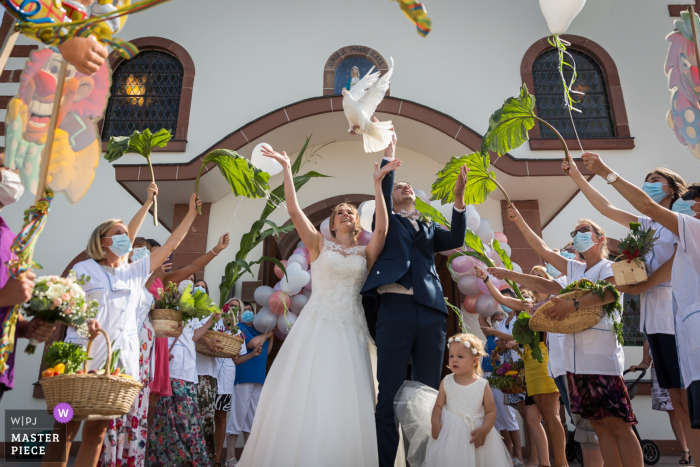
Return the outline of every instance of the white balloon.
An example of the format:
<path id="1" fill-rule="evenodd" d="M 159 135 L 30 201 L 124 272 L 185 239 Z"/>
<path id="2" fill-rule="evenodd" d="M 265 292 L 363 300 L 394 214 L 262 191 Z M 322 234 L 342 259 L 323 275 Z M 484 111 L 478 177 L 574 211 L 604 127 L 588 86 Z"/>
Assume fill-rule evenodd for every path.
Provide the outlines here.
<path id="1" fill-rule="evenodd" d="M 439 207 L 439 210 L 444 217 L 449 221 L 451 221 L 452 217 L 452 213 L 454 205 L 454 203 L 450 203 L 446 204 Z"/>
<path id="2" fill-rule="evenodd" d="M 478 287 L 478 282 L 480 279 L 473 275 L 465 275 L 460 277 L 458 281 L 458 288 L 464 295 L 471 296 L 480 294 L 481 292 Z"/>
<path id="3" fill-rule="evenodd" d="M 310 298 L 312 294 L 312 291 L 307 288 L 303 288 L 301 294 L 307 297 L 308 298 Z"/>
<path id="4" fill-rule="evenodd" d="M 262 148 L 265 147 L 272 150 L 272 147 L 266 143 L 261 143 L 256 145 L 252 152 L 251 161 L 257 168 L 266 172 L 271 176 L 278 174 L 283 170 L 282 165 L 274 159 L 267 157 L 262 154 Z"/>
<path id="5" fill-rule="evenodd" d="M 332 238 L 329 225 L 330 219 L 331 218 L 327 218 L 321 223 L 320 230 L 320 231 L 325 239 L 329 240 Z"/>
<path id="6" fill-rule="evenodd" d="M 375 204 L 376 206 L 376 201 L 374 200 L 369 200 L 361 203 L 358 208 L 358 213 L 361 214 L 366 209 L 370 209 L 374 211 L 376 209 Z"/>
<path id="7" fill-rule="evenodd" d="M 508 257 L 510 257 L 512 251 L 510 246 L 506 243 L 500 243 L 500 245 L 501 249 L 505 252 Z"/>
<path id="8" fill-rule="evenodd" d="M 498 304 L 494 298 L 490 295 L 484 295 L 486 294 L 478 296 L 475 303 L 475 308 L 478 314 L 483 317 L 488 318 L 492 316 L 497 310 Z"/>
<path id="9" fill-rule="evenodd" d="M 291 303 L 290 308 L 294 313 L 298 315 L 302 310 L 308 301 L 310 299 L 306 295 L 300 294 L 301 295 L 296 295 L 291 299 Z"/>
<path id="10" fill-rule="evenodd" d="M 263 307 L 267 307 L 270 296 L 274 293 L 274 288 L 267 286 L 261 286 L 256 288 L 254 292 L 254 299 L 256 303 Z"/>
<path id="11" fill-rule="evenodd" d="M 277 326 L 280 332 L 285 335 L 288 335 L 297 319 L 297 316 L 293 313 L 287 313 L 284 315 L 280 315 L 277 320 Z"/>
<path id="12" fill-rule="evenodd" d="M 421 198 L 424 202 L 428 203 L 429 201 L 429 197 L 426 192 L 420 189 L 415 189 L 414 192 L 415 196 Z"/>
<path id="13" fill-rule="evenodd" d="M 265 333 L 274 329 L 277 323 L 278 316 L 273 313 L 268 307 L 263 307 L 256 315 L 253 321 L 253 326 L 258 332 Z"/>
<path id="14" fill-rule="evenodd" d="M 522 268 L 516 263 L 512 263 L 513 268 L 512 270 L 519 273 L 522 273 Z"/>
<path id="15" fill-rule="evenodd" d="M 297 248 L 305 248 L 305 246 L 303 241 L 299 241 L 297 245 Z"/>
<path id="16" fill-rule="evenodd" d="M 551 33 L 554 34 L 564 34 L 573 20 L 580 13 L 587 0 L 539 0 L 540 7 Z"/>
<path id="17" fill-rule="evenodd" d="M 492 229 L 490 222 L 486 219 L 485 218 L 481 218 L 480 224 L 478 228 L 485 228 Z"/>
<path id="18" fill-rule="evenodd" d="M 370 208 L 366 206 L 360 216 L 360 222 L 361 226 L 364 230 L 368 232 L 372 232 L 372 226 L 373 218 L 375 211 L 374 205 Z"/>
<path id="19" fill-rule="evenodd" d="M 310 274 L 306 271 L 302 270 L 300 263 L 288 263 L 286 270 L 287 276 L 282 278 L 280 281 L 281 286 L 280 287 L 282 291 L 290 293 L 307 285 L 310 279 Z"/>
<path id="20" fill-rule="evenodd" d="M 467 218 L 467 226 L 470 230 L 475 231 L 479 228 L 479 225 L 481 221 L 481 218 L 476 210 L 471 210 L 469 211 L 465 211 Z"/>
<path id="21" fill-rule="evenodd" d="M 308 263 L 305 256 L 303 256 L 299 254 L 292 254 L 288 259 L 288 265 L 291 263 L 296 263 L 300 264 L 302 270 L 307 270 L 308 268 Z"/>
<path id="22" fill-rule="evenodd" d="M 494 232 L 490 227 L 486 227 L 486 228 L 480 226 L 475 232 L 478 237 L 485 243 L 487 243 L 491 242 L 494 238 Z"/>

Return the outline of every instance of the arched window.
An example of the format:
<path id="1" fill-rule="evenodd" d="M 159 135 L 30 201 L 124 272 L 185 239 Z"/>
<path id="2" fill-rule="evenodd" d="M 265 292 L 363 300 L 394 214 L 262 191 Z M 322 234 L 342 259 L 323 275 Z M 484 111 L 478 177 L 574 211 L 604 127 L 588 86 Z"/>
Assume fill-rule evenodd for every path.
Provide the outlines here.
<path id="1" fill-rule="evenodd" d="M 142 131 L 148 128 L 153 132 L 165 128 L 175 135 L 177 130 L 184 71 L 182 63 L 174 55 L 158 50 L 145 50 L 136 55 L 133 59 L 119 63 L 113 73 L 111 95 L 105 116 L 101 139 L 106 142 L 112 136 L 126 136 L 137 130 Z"/>
<path id="2" fill-rule="evenodd" d="M 327 59 L 324 67 L 323 84 L 323 95 L 340 95 L 343 88 L 351 84 L 352 72 L 354 66 L 358 68 L 360 78 L 366 74 L 373 65 L 377 71 L 378 70 L 383 73 L 388 70 L 388 64 L 381 54 L 372 48 L 356 45 L 343 47 L 337 50 Z M 385 94 L 390 96 L 390 90 Z"/>
<path id="3" fill-rule="evenodd" d="M 572 112 L 576 130 L 584 150 L 617 149 L 634 149 L 634 140 L 631 136 L 619 74 L 612 57 L 597 43 L 584 37 L 564 34 L 562 38 L 571 44 L 567 50 L 574 58 L 577 70 L 577 79 L 573 88 L 585 93 L 576 105 L 582 112 Z M 520 68 L 522 81 L 535 96 L 537 114 L 556 128 L 564 137 L 570 150 L 579 148 L 573 125 L 564 101 L 564 89 L 558 66 L 558 54 L 544 37 L 532 45 L 524 55 Z M 559 150 L 561 146 L 553 133 L 546 126 L 537 124 L 529 132 L 531 150 Z M 565 68 L 565 77 L 570 81 L 571 71 Z"/>
<path id="4" fill-rule="evenodd" d="M 582 112 L 572 111 L 570 116 L 565 104 L 564 87 L 559 69 L 559 54 L 555 48 L 540 55 L 535 61 L 532 68 L 537 115 L 548 122 L 558 130 L 565 139 L 575 139 L 577 131 L 579 138 L 611 138 L 616 136 L 608 99 L 604 75 L 600 67 L 591 56 L 579 51 L 570 49 L 568 51 L 574 58 L 577 76 L 572 89 L 584 93 L 584 96 L 573 94 L 575 102 L 574 106 Z M 540 122 L 541 138 L 552 139 L 557 138 L 554 132 Z M 570 67 L 564 67 L 565 81 L 570 82 L 573 72 Z M 575 132 L 571 117 L 575 125 Z"/>

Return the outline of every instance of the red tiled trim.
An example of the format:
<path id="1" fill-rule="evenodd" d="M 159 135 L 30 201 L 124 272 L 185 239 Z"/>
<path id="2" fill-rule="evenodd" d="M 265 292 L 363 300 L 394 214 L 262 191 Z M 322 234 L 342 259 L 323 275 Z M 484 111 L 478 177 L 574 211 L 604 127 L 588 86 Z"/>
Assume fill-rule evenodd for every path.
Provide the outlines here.
<path id="1" fill-rule="evenodd" d="M 631 137 L 619 74 L 616 66 L 612 58 L 604 48 L 595 42 L 584 37 L 573 35 L 561 35 L 562 39 L 570 42 L 573 49 L 579 50 L 591 56 L 601 68 L 605 78 L 607 91 L 615 132 L 616 138 L 592 139 L 581 139 L 584 149 L 634 149 L 634 138 Z M 527 85 L 530 90 L 534 90 L 534 83 L 532 73 L 532 67 L 536 58 L 543 53 L 553 48 L 548 42 L 547 38 L 543 38 L 533 44 L 526 52 L 522 60 L 520 69 L 522 81 Z M 554 146 L 561 144 L 557 140 L 542 140 L 539 125 L 535 125 L 529 133 L 531 150 L 543 150 L 558 149 Z M 567 141 L 567 146 L 571 149 L 578 148 L 578 142 Z"/>
<path id="2" fill-rule="evenodd" d="M 672 17 L 680 17 L 681 12 L 689 10 L 690 4 L 684 5 L 668 5 L 669 15 Z M 696 0 L 694 7 L 695 7 L 696 11 L 700 10 L 700 0 Z"/>
<path id="3" fill-rule="evenodd" d="M 382 55 L 377 51 L 369 47 L 357 45 L 353 45 L 340 48 L 332 53 L 326 61 L 324 65 L 323 76 L 323 83 L 322 92 L 324 96 L 330 95 L 334 95 L 334 85 L 335 71 L 341 62 L 347 58 L 352 57 L 361 57 L 366 58 L 372 62 L 376 69 L 384 72 L 389 69 L 389 65 Z M 390 95 L 390 89 L 385 95 Z"/>
<path id="4" fill-rule="evenodd" d="M 171 54 L 177 58 L 183 66 L 183 82 L 180 99 L 180 105 L 178 115 L 178 126 L 172 139 L 165 148 L 157 148 L 156 151 L 171 152 L 185 152 L 186 147 L 193 87 L 195 72 L 195 67 L 193 59 L 186 49 L 177 43 L 171 40 L 159 37 L 143 37 L 129 41 L 141 50 L 160 50 Z M 110 65 L 113 71 L 124 59 L 114 52 L 109 57 Z M 103 119 L 98 124 L 100 135 L 102 131 Z M 103 141 L 102 148 L 103 152 L 106 148 L 106 145 Z"/>
<path id="5" fill-rule="evenodd" d="M 271 112 L 239 128 L 217 142 L 187 163 L 161 164 L 154 164 L 154 172 L 157 181 L 172 180 L 195 180 L 201 163 L 200 159 L 212 150 L 222 148 L 237 151 L 254 139 L 291 122 L 315 115 L 342 111 L 341 98 L 321 96 L 300 101 Z M 483 137 L 464 124 L 450 116 L 418 103 L 387 96 L 376 111 L 396 115 L 400 115 L 425 124 L 460 142 L 471 151 L 479 151 Z M 509 153 L 499 158 L 492 154 L 491 159 L 494 166 L 502 172 L 514 176 L 563 176 L 560 168 L 561 160 L 515 159 Z M 115 164 L 115 177 L 119 183 L 139 180 L 137 168 L 145 164 Z M 577 161 L 578 169 L 585 175 L 592 175 L 581 162 Z M 141 175 L 141 180 L 145 180 L 145 175 Z"/>

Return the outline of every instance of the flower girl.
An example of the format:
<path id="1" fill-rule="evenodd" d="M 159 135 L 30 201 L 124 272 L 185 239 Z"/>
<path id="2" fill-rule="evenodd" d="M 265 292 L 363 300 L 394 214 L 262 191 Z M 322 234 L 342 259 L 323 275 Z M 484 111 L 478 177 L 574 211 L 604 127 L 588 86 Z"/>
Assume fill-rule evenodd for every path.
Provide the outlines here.
<path id="1" fill-rule="evenodd" d="M 484 467 L 508 467 L 513 464 L 500 436 L 494 428 L 496 417 L 495 403 L 487 381 L 481 375 L 480 359 L 485 355 L 483 343 L 473 334 L 458 334 L 448 339 L 449 367 L 453 373 L 444 378 L 437 393 L 433 389 L 419 383 L 406 381 L 395 401 L 396 413 L 410 446 L 407 459 L 412 467 L 449 467 L 453 466 Z"/>

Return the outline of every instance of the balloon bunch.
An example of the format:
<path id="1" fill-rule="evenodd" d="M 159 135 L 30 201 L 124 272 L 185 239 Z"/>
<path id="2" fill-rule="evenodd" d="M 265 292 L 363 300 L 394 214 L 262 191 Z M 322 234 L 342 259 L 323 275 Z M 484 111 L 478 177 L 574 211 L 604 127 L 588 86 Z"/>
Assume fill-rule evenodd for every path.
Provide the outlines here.
<path id="1" fill-rule="evenodd" d="M 300 242 L 287 260 L 282 260 L 286 273 L 279 266 L 274 266 L 274 273 L 280 280 L 274 287 L 266 286 L 259 286 L 254 293 L 254 298 L 257 304 L 263 307 L 256 315 L 253 322 L 255 329 L 263 333 L 275 328 L 275 336 L 282 340 L 286 338 L 299 315 L 311 296 L 312 285 L 311 274 L 309 270 L 310 260 L 310 251 Z"/>

